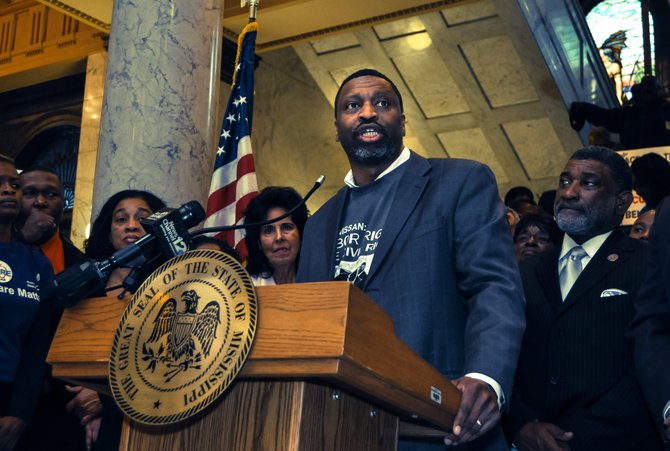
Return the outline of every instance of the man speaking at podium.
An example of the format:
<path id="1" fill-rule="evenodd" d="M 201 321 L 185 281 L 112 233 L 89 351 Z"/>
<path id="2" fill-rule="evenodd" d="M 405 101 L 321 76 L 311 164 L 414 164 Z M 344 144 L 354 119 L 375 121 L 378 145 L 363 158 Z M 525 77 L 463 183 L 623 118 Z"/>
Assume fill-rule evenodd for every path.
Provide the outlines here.
<path id="1" fill-rule="evenodd" d="M 345 179 L 345 186 L 308 220 L 303 240 L 298 277 L 299 282 L 347 280 L 361 288 L 392 317 L 397 336 L 454 383 L 463 394 L 452 432 L 443 440 L 448 444 L 458 444 L 459 449 L 506 449 L 499 425 L 500 406 L 509 395 L 524 327 L 524 302 L 510 234 L 493 175 L 486 166 L 472 161 L 452 159 L 425 159 L 404 147 L 405 119 L 401 94 L 391 80 L 375 70 L 363 69 L 345 78 L 335 98 L 336 135 L 347 155 L 351 168 Z M 401 442 L 399 449 L 444 449 L 441 438 L 437 447 L 418 440 Z"/>

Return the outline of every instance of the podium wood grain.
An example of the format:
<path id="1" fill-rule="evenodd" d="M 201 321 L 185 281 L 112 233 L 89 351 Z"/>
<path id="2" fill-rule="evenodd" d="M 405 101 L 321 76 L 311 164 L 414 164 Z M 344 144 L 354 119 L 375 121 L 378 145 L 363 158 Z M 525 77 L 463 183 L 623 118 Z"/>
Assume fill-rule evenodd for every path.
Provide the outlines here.
<path id="1" fill-rule="evenodd" d="M 347 396 L 351 395 L 398 416 L 404 420 L 421 420 L 441 430 L 449 430 L 460 401 L 460 393 L 451 383 L 395 336 L 392 322 L 386 313 L 357 288 L 345 282 L 295 284 L 257 288 L 259 309 L 256 337 L 251 353 L 239 377 L 246 382 L 258 381 L 263 386 L 275 379 L 293 384 L 315 379 L 332 386 L 342 388 Z M 65 312 L 48 357 L 55 376 L 85 383 L 106 378 L 108 374 L 107 364 L 115 330 L 127 302 L 112 298 L 99 298 L 88 300 Z M 441 392 L 441 403 L 431 400 L 431 389 Z M 248 388 L 252 394 L 243 394 L 253 398 L 254 388 Z M 233 396 L 234 389 L 223 398 Z"/>

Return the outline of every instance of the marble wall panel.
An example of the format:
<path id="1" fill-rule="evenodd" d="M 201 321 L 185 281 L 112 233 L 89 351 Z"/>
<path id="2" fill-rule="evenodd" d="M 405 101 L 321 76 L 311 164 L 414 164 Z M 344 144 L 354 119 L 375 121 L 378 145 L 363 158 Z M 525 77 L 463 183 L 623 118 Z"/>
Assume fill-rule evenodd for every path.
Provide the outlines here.
<path id="1" fill-rule="evenodd" d="M 541 119 L 518 121 L 505 123 L 502 126 L 526 172 L 533 179 L 537 179 L 558 176 L 567 161 L 568 156 L 550 121 L 546 117 Z"/>
<path id="2" fill-rule="evenodd" d="M 335 138 L 334 115 L 331 99 L 326 98 L 316 82 L 312 80 L 308 71 L 294 49 L 289 47 L 266 53 L 255 74 L 255 84 L 254 117 L 252 139 L 259 189 L 270 185 L 293 186 L 301 195 L 311 188 L 316 178 L 322 174 L 327 178 L 325 183 L 307 203 L 312 213 L 342 186 L 344 176 L 350 168 L 344 152 Z"/>
<path id="3" fill-rule="evenodd" d="M 461 44 L 462 51 L 491 107 L 494 108 L 531 102 L 538 100 L 538 96 L 522 62 L 509 36 L 500 35 L 495 37 L 478 40 Z"/>
<path id="4" fill-rule="evenodd" d="M 473 2 L 469 2 L 444 9 L 441 13 L 448 25 L 451 26 L 457 25 L 495 16 L 497 15 L 495 7 L 491 0 L 482 0 L 484 1 Z"/>
<path id="5" fill-rule="evenodd" d="M 509 179 L 501 163 L 496 156 L 495 152 L 481 128 L 473 128 L 471 129 L 459 130 L 439 133 L 438 137 L 450 157 L 469 159 L 481 162 L 489 166 L 495 175 L 498 184 L 509 183 Z"/>
<path id="6" fill-rule="evenodd" d="M 437 51 L 432 49 L 392 58 L 395 64 L 426 118 L 431 118 L 469 112 L 470 110 L 466 101 L 456 82 L 452 76 L 446 64 Z"/>
<path id="7" fill-rule="evenodd" d="M 373 27 L 376 34 L 380 40 L 384 40 L 392 38 L 425 31 L 425 27 L 419 17 L 412 17 L 411 18 L 403 19 L 378 25 Z"/>
<path id="8" fill-rule="evenodd" d="M 369 67 L 371 64 L 368 56 L 363 49 L 359 47 L 357 47 L 329 53 L 318 56 L 319 61 L 322 66 L 333 73 L 337 73 L 342 68 L 353 68 L 357 69 L 363 67 Z M 342 81 L 336 79 L 337 82 Z"/>
<path id="9" fill-rule="evenodd" d="M 314 50 L 318 55 L 340 50 L 347 49 L 352 47 L 356 47 L 360 45 L 355 35 L 351 33 L 343 33 L 325 37 L 316 41 L 309 41 Z"/>

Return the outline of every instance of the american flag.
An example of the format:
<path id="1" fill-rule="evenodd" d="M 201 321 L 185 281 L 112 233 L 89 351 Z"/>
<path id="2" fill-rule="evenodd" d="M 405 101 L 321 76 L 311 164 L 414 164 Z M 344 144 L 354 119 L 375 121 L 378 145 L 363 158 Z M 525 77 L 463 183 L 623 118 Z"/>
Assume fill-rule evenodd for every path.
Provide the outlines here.
<path id="1" fill-rule="evenodd" d="M 244 210 L 258 191 L 250 137 L 252 128 L 255 43 L 258 24 L 252 21 L 245 28 L 238 38 L 238 51 L 232 88 L 223 121 L 209 193 L 204 227 L 237 224 L 242 223 Z M 219 232 L 215 236 L 226 241 L 237 249 L 244 260 L 247 254 L 242 230 Z"/>

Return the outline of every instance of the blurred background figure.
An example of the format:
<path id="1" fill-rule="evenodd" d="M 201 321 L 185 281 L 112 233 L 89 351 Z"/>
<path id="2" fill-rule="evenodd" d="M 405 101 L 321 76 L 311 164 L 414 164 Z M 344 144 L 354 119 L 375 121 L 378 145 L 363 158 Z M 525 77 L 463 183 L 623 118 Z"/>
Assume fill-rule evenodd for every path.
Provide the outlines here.
<path id="1" fill-rule="evenodd" d="M 214 237 L 202 235 L 198 235 L 191 240 L 191 249 L 204 249 L 217 250 L 225 253 L 237 260 L 239 262 L 241 262 L 241 258 L 238 252 L 233 248 L 226 242 L 222 240 L 218 239 Z"/>
<path id="2" fill-rule="evenodd" d="M 505 208 L 505 216 L 512 233 L 513 235 L 515 230 L 516 226 L 520 219 L 519 215 L 515 210 L 508 206 L 506 207 Z"/>
<path id="3" fill-rule="evenodd" d="M 510 203 L 509 207 L 518 213 L 520 219 L 523 219 L 525 216 L 539 213 L 539 209 L 533 200 L 525 198 L 517 198 Z"/>
<path id="4" fill-rule="evenodd" d="M 538 212 L 538 208 L 534 199 L 534 195 L 530 189 L 530 188 L 523 186 L 517 186 L 512 188 L 505 194 L 504 201 L 505 206 L 514 210 L 518 215 L 520 219 L 529 214 L 534 214 Z"/>
<path id="5" fill-rule="evenodd" d="M 633 175 L 633 188 L 643 199 L 646 205 L 641 211 L 642 212 L 652 209 L 656 209 L 661 200 L 670 194 L 670 163 L 661 155 L 654 153 L 648 153 L 637 158 L 632 162 L 631 167 Z"/>
<path id="6" fill-rule="evenodd" d="M 588 137 L 588 141 L 589 145 L 595 146 L 606 147 L 610 148 L 614 150 L 621 150 L 624 148 L 620 143 L 612 141 L 610 134 L 605 127 L 593 126 L 590 131 Z"/>
<path id="7" fill-rule="evenodd" d="M 289 283 L 295 283 L 298 264 L 298 259 L 304 228 L 308 215 L 308 211 L 306 205 L 301 205 L 292 215 L 274 223 L 259 227 L 251 227 L 247 229 L 245 240 L 248 252 L 247 270 L 251 275 L 255 285 L 269 285 Z M 245 212 L 245 224 L 255 223 L 276 218 L 286 213 L 302 202 L 302 197 L 291 187 L 265 187 L 259 195 L 250 202 Z"/>
<path id="8" fill-rule="evenodd" d="M 656 210 L 648 210 L 641 214 L 640 214 L 631 228 L 629 235 L 631 238 L 645 240 L 646 242 L 649 238 L 649 233 L 652 226 L 654 222 Z"/>
<path id="9" fill-rule="evenodd" d="M 618 108 L 606 109 L 586 102 L 575 102 L 571 104 L 569 114 L 571 125 L 577 131 L 581 130 L 586 120 L 593 125 L 605 127 L 610 132 L 619 133 L 621 143 L 625 149 L 631 149 L 663 146 L 670 145 L 670 129 L 667 125 L 670 121 L 670 102 L 664 99 L 660 91 L 657 80 L 654 76 L 644 76 L 640 82 L 631 88 L 632 98 L 631 103 Z"/>
<path id="10" fill-rule="evenodd" d="M 553 190 L 548 190 L 543 192 L 540 196 L 538 201 L 538 205 L 541 210 L 541 212 L 550 216 L 553 217 L 554 213 L 553 208 L 554 202 L 556 195 L 556 189 L 551 189 Z"/>
<path id="11" fill-rule="evenodd" d="M 554 220 L 551 216 L 540 214 L 530 214 L 521 219 L 515 228 L 514 239 L 514 245 L 517 262 L 522 262 L 534 255 L 552 248 L 562 241 L 563 234 Z"/>
<path id="12" fill-rule="evenodd" d="M 535 204 L 534 196 L 530 188 L 523 186 L 517 186 L 508 190 L 504 197 L 504 202 L 505 206 L 510 206 L 512 202 L 518 199 L 526 199 Z"/>

